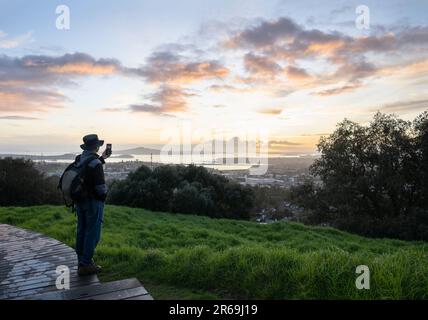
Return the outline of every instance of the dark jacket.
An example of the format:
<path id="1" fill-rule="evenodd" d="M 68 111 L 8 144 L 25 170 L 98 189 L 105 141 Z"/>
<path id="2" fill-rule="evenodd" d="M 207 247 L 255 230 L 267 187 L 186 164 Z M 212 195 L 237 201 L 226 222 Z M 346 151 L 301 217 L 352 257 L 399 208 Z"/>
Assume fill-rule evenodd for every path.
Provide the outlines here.
<path id="1" fill-rule="evenodd" d="M 80 164 L 84 163 L 88 158 L 95 158 L 89 162 L 86 168 L 85 177 L 85 186 L 88 191 L 90 197 L 101 201 L 105 201 L 107 194 L 107 190 L 104 173 L 103 166 L 105 162 L 103 158 L 98 156 L 96 153 L 84 150 L 81 155 L 76 158 L 76 163 Z"/>

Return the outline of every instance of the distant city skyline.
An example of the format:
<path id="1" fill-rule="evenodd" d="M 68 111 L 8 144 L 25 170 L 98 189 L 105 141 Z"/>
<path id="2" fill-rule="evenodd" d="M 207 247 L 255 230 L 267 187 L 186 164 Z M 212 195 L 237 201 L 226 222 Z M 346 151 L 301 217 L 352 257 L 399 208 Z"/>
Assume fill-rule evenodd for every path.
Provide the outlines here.
<path id="1" fill-rule="evenodd" d="M 184 121 L 190 122 L 195 132 L 215 130 L 229 137 L 235 136 L 243 127 L 249 130 L 266 129 L 277 153 L 314 153 L 320 136 L 333 132 L 337 123 L 345 118 L 364 124 L 370 121 L 376 111 L 395 114 L 408 121 L 428 108 L 428 26 L 426 16 L 428 3 L 423 1 L 330 1 L 323 3 L 313 0 L 291 1 L 241 0 L 125 1 L 50 1 L 37 2 L 0 0 L 0 153 L 39 152 L 70 152 L 79 150 L 82 135 L 96 133 L 119 149 L 143 146 L 163 146 L 162 132 Z M 70 11 L 70 30 L 58 29 L 56 7 L 65 4 Z M 355 21 L 362 15 L 355 10 L 363 3 L 369 10 L 369 28 L 358 28 Z"/>

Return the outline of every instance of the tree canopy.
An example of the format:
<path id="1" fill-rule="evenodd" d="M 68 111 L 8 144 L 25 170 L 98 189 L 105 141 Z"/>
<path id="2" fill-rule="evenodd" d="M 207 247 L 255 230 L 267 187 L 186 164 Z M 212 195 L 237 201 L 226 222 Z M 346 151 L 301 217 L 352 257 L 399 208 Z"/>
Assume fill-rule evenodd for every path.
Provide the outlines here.
<path id="1" fill-rule="evenodd" d="M 33 162 L 30 160 L 6 158 L 0 160 L 0 206 L 26 206 L 44 204 L 58 204 L 62 203 L 62 199 L 57 189 L 58 181 L 58 177 L 47 177 L 36 169 Z"/>
<path id="2" fill-rule="evenodd" d="M 143 165 L 134 172 L 130 173 L 124 181 L 115 181 L 111 186 L 108 201 L 113 204 L 144 208 L 157 211 L 184 213 L 203 215 L 220 218 L 227 218 L 248 219 L 250 211 L 254 205 L 252 189 L 231 181 L 220 175 L 210 173 L 207 169 L 201 166 L 189 165 L 160 165 L 153 170 Z"/>
<path id="3" fill-rule="evenodd" d="M 428 238 L 428 216 L 427 212 L 428 182 L 428 112 L 424 112 L 413 121 L 405 121 L 394 115 L 387 115 L 378 112 L 368 125 L 362 125 L 346 119 L 337 125 L 336 130 L 329 136 L 321 138 L 318 146 L 321 156 L 311 167 L 312 174 L 321 177 L 322 187 L 308 185 L 301 187 L 301 193 L 294 191 L 295 198 L 312 210 L 312 220 L 318 222 L 327 222 L 339 227 L 376 236 L 397 236 L 407 238 Z"/>

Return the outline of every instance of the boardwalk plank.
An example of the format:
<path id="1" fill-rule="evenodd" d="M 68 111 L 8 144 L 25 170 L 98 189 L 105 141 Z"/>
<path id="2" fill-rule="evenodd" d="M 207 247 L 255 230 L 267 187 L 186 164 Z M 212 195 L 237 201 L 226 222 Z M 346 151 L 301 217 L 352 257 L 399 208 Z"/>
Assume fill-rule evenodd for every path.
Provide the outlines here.
<path id="1" fill-rule="evenodd" d="M 11 281 L 7 283 L 0 285 L 0 291 L 9 288 L 14 288 L 21 287 L 24 285 L 32 285 L 48 283 L 49 284 L 55 284 L 57 275 L 58 274 L 54 273 L 50 275 L 44 274 L 37 276 L 33 277 L 30 279 L 22 279 L 15 281 Z M 76 274 L 72 275 L 70 275 L 70 283 L 80 282 L 84 282 L 87 280 L 91 279 L 93 280 L 98 278 L 94 275 L 85 277 L 83 281 L 81 277 Z"/>
<path id="2" fill-rule="evenodd" d="M 44 294 L 50 292 L 59 292 L 54 282 L 52 283 L 48 284 L 41 285 L 43 284 L 33 286 L 33 287 L 30 286 L 26 288 L 21 288 L 18 290 L 12 290 L 4 293 L 3 296 L 0 296 L 0 299 L 23 299 L 27 298 L 30 299 L 34 299 L 34 295 L 35 296 L 39 294 Z M 98 278 L 89 278 L 91 279 L 76 281 L 78 282 L 70 282 L 70 290 L 75 289 L 73 288 L 87 287 L 91 285 L 99 284 Z"/>
<path id="3" fill-rule="evenodd" d="M 149 300 L 153 299 L 144 287 L 135 278 L 105 283 L 100 283 L 96 275 L 84 277 L 77 276 L 77 258 L 75 252 L 72 248 L 61 242 L 38 233 L 3 224 L 0 224 L 0 299 L 66 300 L 70 299 L 95 300 Z M 56 286 L 56 267 L 63 264 L 70 268 L 70 290 L 58 290 Z"/>
<path id="4" fill-rule="evenodd" d="M 147 290 L 144 287 L 140 286 L 135 288 L 127 289 L 119 289 L 119 290 L 103 294 L 97 295 L 92 296 L 79 299 L 80 300 L 118 300 L 129 299 L 136 296 L 139 296 L 148 294 Z"/>
<path id="5" fill-rule="evenodd" d="M 97 276 L 85 277 L 79 277 L 77 274 L 77 258 L 74 249 L 59 241 L 34 232 L 2 224 L 0 227 L 0 299 L 11 299 L 24 296 L 33 295 L 56 290 L 56 268 L 60 265 L 67 265 L 70 269 L 70 287 L 74 288 L 99 283 Z"/>
<path id="6" fill-rule="evenodd" d="M 116 281 L 100 284 L 95 285 L 90 288 L 84 287 L 78 288 L 74 290 L 61 291 L 52 293 L 49 293 L 37 296 L 37 299 L 44 300 L 72 300 L 79 299 L 112 292 L 122 289 L 128 289 L 137 287 L 142 286 L 136 278 L 129 279 Z"/>
<path id="7" fill-rule="evenodd" d="M 137 296 L 124 299 L 125 300 L 154 300 L 152 296 L 149 294 L 145 294 L 143 295 Z"/>
<path id="8" fill-rule="evenodd" d="M 25 259 L 19 260 L 20 259 L 7 260 L 8 263 L 6 263 L 0 268 L 0 272 L 2 272 L 2 270 L 9 269 L 11 265 L 15 265 L 13 266 L 19 265 L 19 267 L 26 266 L 31 266 L 37 264 L 41 263 L 40 262 L 56 264 L 61 261 L 76 260 L 77 262 L 77 257 L 76 257 L 74 252 L 68 252 L 66 251 L 61 253 L 61 252 L 50 255 L 48 255 L 40 257 L 33 257 Z"/>

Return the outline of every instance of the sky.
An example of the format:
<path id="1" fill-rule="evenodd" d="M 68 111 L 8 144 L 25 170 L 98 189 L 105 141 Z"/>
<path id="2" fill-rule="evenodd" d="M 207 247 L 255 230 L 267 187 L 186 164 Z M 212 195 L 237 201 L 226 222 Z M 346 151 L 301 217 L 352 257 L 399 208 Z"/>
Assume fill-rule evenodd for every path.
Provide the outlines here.
<path id="1" fill-rule="evenodd" d="M 106 1 L 0 1 L 0 152 L 65 152 L 77 150 L 83 135 L 96 132 L 105 140 L 122 148 L 137 146 L 160 146 L 168 142 L 165 132 L 185 124 L 191 127 L 192 143 L 197 143 L 213 133 L 226 138 L 262 130 L 268 131 L 271 151 L 281 153 L 313 153 L 320 137 L 333 132 L 337 123 L 346 118 L 366 125 L 376 112 L 393 113 L 409 121 L 428 108 L 428 38 L 427 1 L 314 1 L 256 0 Z M 57 19 L 63 17 L 63 12 L 55 13 L 60 4 L 69 8 L 69 29 L 57 28 Z M 362 5 L 369 10 L 367 15 L 355 10 Z"/>

